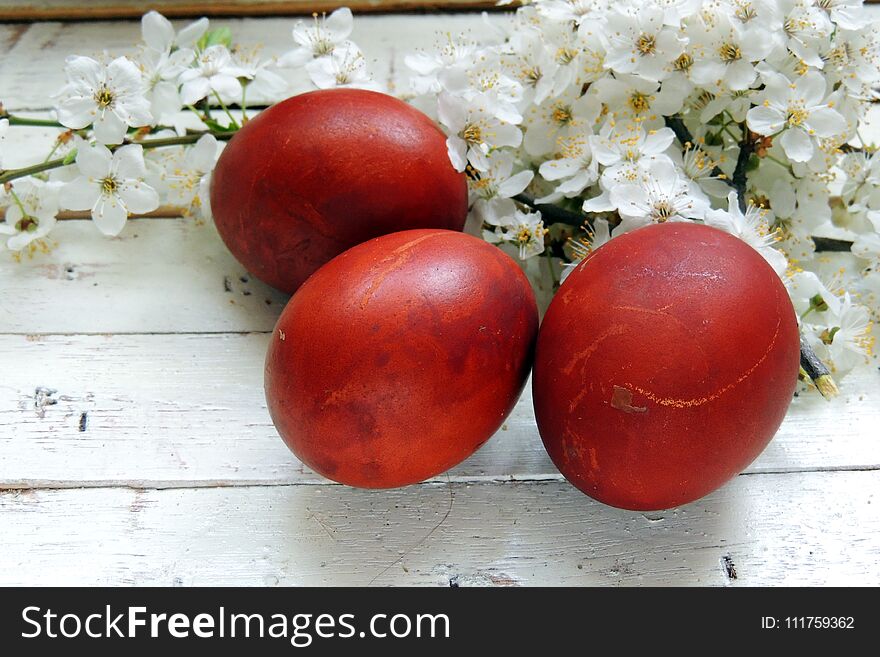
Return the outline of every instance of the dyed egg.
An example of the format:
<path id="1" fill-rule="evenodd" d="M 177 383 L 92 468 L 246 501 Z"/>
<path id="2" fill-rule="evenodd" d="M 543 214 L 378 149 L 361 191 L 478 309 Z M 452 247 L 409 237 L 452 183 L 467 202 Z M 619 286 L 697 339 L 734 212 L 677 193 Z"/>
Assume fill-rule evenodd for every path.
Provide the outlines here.
<path id="1" fill-rule="evenodd" d="M 270 415 L 284 441 L 305 464 L 330 479 L 357 487 L 382 488 L 410 485 L 443 472 L 469 456 L 492 436 L 516 403 L 529 372 L 537 328 L 537 309 L 530 283 L 513 260 L 495 247 L 461 232 L 414 230 L 382 236 L 352 248 L 322 267 L 297 291 L 281 315 L 271 339 L 266 362 L 265 387 Z"/>
<path id="2" fill-rule="evenodd" d="M 569 481 L 591 497 L 614 506 L 636 510 L 653 510 L 677 506 L 700 498 L 735 476 L 760 454 L 780 426 L 795 389 L 799 367 L 799 342 L 796 315 L 782 282 L 760 254 L 736 237 L 702 224 L 672 223 L 644 227 L 614 239 L 588 256 L 566 280 L 547 311 L 537 342 L 533 383 L 535 413 L 541 436 L 554 463 Z"/>
<path id="3" fill-rule="evenodd" d="M 346 249 L 371 238 L 391 232 L 415 228 L 463 229 L 468 205 L 466 178 L 450 165 L 444 135 L 429 118 L 411 106 L 391 96 L 365 90 L 335 89 L 302 94 L 274 105 L 248 122 L 225 147 L 212 176 L 210 197 L 215 224 L 225 244 L 242 265 L 257 278 L 289 294 L 296 290 L 316 269 Z"/>

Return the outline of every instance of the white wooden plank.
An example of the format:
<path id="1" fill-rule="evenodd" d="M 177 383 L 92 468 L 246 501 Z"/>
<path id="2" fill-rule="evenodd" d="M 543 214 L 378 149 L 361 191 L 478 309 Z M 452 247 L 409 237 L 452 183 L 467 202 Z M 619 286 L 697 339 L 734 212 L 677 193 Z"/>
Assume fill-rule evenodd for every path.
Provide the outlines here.
<path id="1" fill-rule="evenodd" d="M 119 484 L 156 487 L 323 482 L 290 454 L 277 435 L 266 410 L 262 384 L 264 356 L 268 334 L 196 334 L 190 335 L 0 336 L 0 361 L 3 365 L 0 393 L 0 487 L 107 485 Z M 880 421 L 880 400 L 877 369 L 864 368 L 843 382 L 843 396 L 829 403 L 812 393 L 796 398 L 781 431 L 750 471 L 769 472 L 880 467 L 880 443 L 876 439 L 876 427 Z M 554 479 L 560 477 L 544 451 L 534 421 L 529 387 L 504 427 L 482 450 L 451 472 L 456 480 Z"/>
<path id="2" fill-rule="evenodd" d="M 100 234 L 90 220 L 61 221 L 53 234 L 57 245 L 49 255 L 39 254 L 15 263 L 8 252 L 0 254 L 0 333 L 72 333 L 226 331 L 270 331 L 288 298 L 253 278 L 231 257 L 211 224 L 197 225 L 194 220 L 174 219 L 131 220 L 120 237 L 109 239 Z"/>
<path id="3" fill-rule="evenodd" d="M 102 489 L 0 492 L 0 585 L 152 584 L 157 585 L 490 585 L 879 585 L 880 534 L 879 473 L 875 471 L 744 476 L 700 502 L 669 512 L 641 514 L 617 510 L 592 501 L 571 487 L 558 482 L 499 484 L 431 484 L 391 492 L 354 490 L 338 486 L 310 486 L 153 490 Z"/>

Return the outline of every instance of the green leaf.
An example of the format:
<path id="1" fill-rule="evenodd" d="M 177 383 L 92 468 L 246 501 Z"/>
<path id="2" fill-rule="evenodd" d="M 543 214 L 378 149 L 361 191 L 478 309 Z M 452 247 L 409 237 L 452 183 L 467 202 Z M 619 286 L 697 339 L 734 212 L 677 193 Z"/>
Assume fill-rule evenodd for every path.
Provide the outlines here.
<path id="1" fill-rule="evenodd" d="M 756 170 L 760 165 L 760 158 L 756 154 L 752 153 L 750 157 L 746 166 L 746 171 L 749 172 Z"/>
<path id="2" fill-rule="evenodd" d="M 223 132 L 230 130 L 231 128 L 222 125 L 215 120 L 211 119 L 202 118 L 203 123 L 208 126 L 209 130 Z"/>
<path id="3" fill-rule="evenodd" d="M 723 145 L 723 140 L 720 133 L 707 132 L 705 139 L 705 143 L 710 146 L 716 146 Z"/>
<path id="4" fill-rule="evenodd" d="M 232 41 L 232 33 L 230 28 L 225 26 L 206 31 L 197 44 L 200 51 L 214 45 L 223 45 L 229 47 Z"/>
<path id="5" fill-rule="evenodd" d="M 63 165 L 68 165 L 74 162 L 77 156 L 77 149 L 74 148 L 66 155 L 62 162 Z"/>

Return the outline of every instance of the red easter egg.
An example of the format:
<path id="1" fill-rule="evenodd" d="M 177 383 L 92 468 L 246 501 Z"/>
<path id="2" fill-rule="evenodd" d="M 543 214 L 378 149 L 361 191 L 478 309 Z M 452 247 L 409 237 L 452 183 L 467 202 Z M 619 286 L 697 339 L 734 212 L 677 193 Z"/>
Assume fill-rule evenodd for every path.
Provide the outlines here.
<path id="1" fill-rule="evenodd" d="M 219 158 L 211 180 L 211 205 L 216 227 L 230 251 L 254 276 L 281 290 L 292 293 L 319 267 L 346 249 L 368 239 L 391 232 L 415 228 L 463 229 L 469 203 L 465 175 L 454 170 L 448 158 L 444 134 L 427 116 L 395 97 L 370 91 L 353 89 L 332 89 L 298 95 L 273 106 L 251 119 L 231 140 Z"/>
<path id="2" fill-rule="evenodd" d="M 635 510 L 657 510 L 681 505 L 706 495 L 740 472 L 759 455 L 779 428 L 794 392 L 799 368 L 799 342 L 796 316 L 783 283 L 758 252 L 738 238 L 699 223 L 669 223 L 650 226 L 619 236 L 589 255 L 564 283 L 546 312 L 537 343 L 532 389 L 539 432 L 554 463 L 571 483 L 592 497 L 610 505 Z"/>
<path id="3" fill-rule="evenodd" d="M 284 441 L 305 464 L 330 479 L 357 487 L 386 488 L 415 483 L 443 472 L 468 457 L 492 436 L 515 405 L 529 372 L 537 328 L 537 308 L 529 282 L 513 260 L 495 247 L 463 233 L 432 230 L 411 230 L 383 236 L 354 247 L 322 267 L 300 287 L 283 312 L 272 335 L 266 362 L 265 387 L 270 415 Z"/>

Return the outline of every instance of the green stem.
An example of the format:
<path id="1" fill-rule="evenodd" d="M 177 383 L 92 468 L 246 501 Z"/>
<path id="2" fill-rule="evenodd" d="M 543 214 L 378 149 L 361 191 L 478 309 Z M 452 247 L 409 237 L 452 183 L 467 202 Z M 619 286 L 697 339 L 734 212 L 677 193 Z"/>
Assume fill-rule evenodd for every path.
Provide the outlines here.
<path id="1" fill-rule="evenodd" d="M 722 131 L 726 133 L 729 136 L 736 142 L 740 142 L 740 137 L 737 136 L 733 134 L 731 130 L 730 130 L 727 125 L 723 126 Z"/>
<path id="2" fill-rule="evenodd" d="M 216 91 L 213 91 L 213 95 L 217 100 L 220 106 L 230 120 L 232 126 L 236 129 L 241 128 L 237 121 L 219 95 Z"/>
<path id="3" fill-rule="evenodd" d="M 47 127 L 69 129 L 55 120 L 28 118 L 15 116 L 10 114 L 0 114 L 0 118 L 7 118 L 10 126 L 16 125 L 21 126 L 43 127 Z"/>
<path id="4" fill-rule="evenodd" d="M 27 217 L 28 213 L 19 197 L 13 189 L 10 189 L 10 194 L 14 202 L 18 207 L 21 212 L 23 217 Z"/>
<path id="5" fill-rule="evenodd" d="M 60 139 L 56 139 L 54 144 L 52 148 L 44 160 L 44 163 L 50 161 L 53 156 L 57 151 L 61 144 Z"/>
<path id="6" fill-rule="evenodd" d="M 207 122 L 212 120 L 210 116 L 207 112 L 200 112 L 197 108 L 192 105 L 187 105 L 185 106 L 203 121 Z"/>
<path id="7" fill-rule="evenodd" d="M 247 84 L 242 84 L 242 99 L 241 104 L 242 120 L 242 124 L 246 123 L 248 119 L 246 113 L 247 107 L 246 98 Z"/>
<path id="8" fill-rule="evenodd" d="M 790 165 L 780 160 L 776 157 L 768 154 L 764 154 L 763 158 L 773 162 L 786 169 L 790 169 Z"/>
<path id="9" fill-rule="evenodd" d="M 219 140 L 229 140 L 235 133 L 234 129 L 229 131 L 208 131 L 175 137 L 138 141 L 127 141 L 122 144 L 110 147 L 110 151 L 115 151 L 122 146 L 132 144 L 139 144 L 145 149 L 151 149 L 170 146 L 191 144 L 197 142 L 199 138 L 205 134 L 211 134 Z M 0 185 L 21 178 L 65 166 L 65 158 L 58 158 L 28 167 L 0 171 Z"/>

